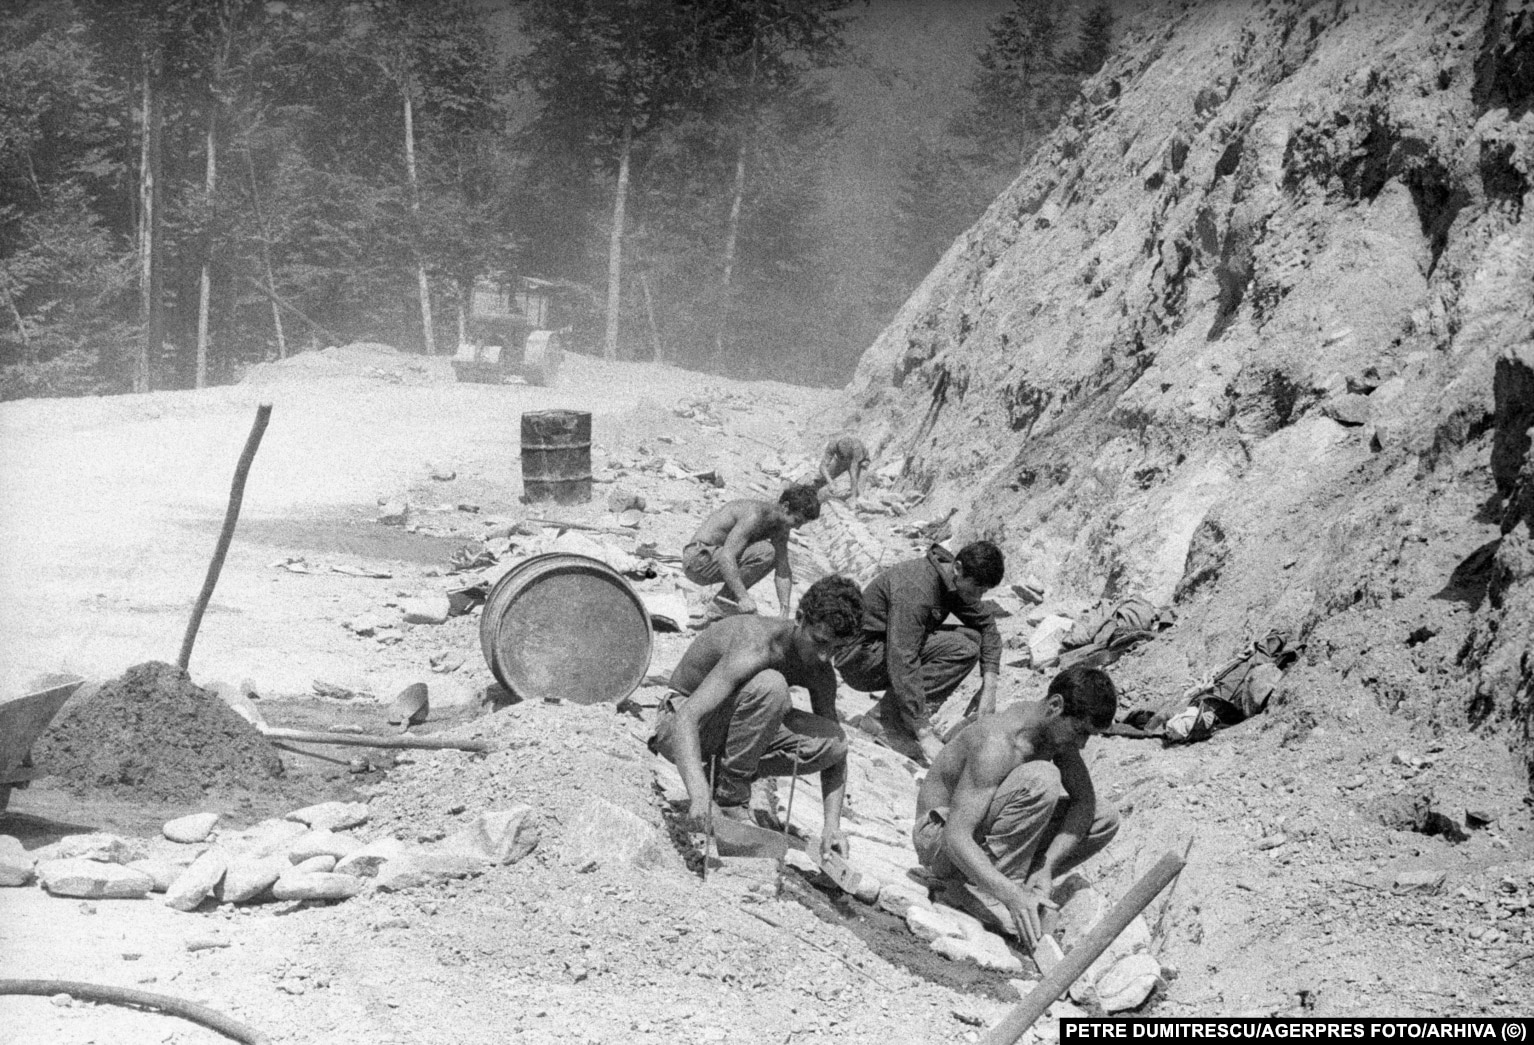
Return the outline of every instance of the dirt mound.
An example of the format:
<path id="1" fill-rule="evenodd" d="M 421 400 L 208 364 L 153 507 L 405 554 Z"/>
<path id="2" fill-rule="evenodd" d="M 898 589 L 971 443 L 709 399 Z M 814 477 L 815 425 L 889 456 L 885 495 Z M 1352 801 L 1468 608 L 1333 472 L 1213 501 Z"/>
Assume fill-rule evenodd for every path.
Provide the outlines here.
<path id="1" fill-rule="evenodd" d="M 312 382 L 316 377 L 337 378 L 370 378 L 396 384 L 417 385 L 444 383 L 454 380 L 449 361 L 442 357 L 431 358 L 406 354 L 384 343 L 357 342 L 342 346 L 332 346 L 319 351 L 301 352 L 281 360 L 257 364 L 245 372 L 240 383 L 249 385 L 276 384 L 291 382 Z"/>
<path id="2" fill-rule="evenodd" d="M 206 792 L 237 788 L 259 790 L 263 782 L 282 777 L 282 763 L 272 744 L 217 697 L 194 684 L 182 669 L 160 662 L 149 662 L 130 668 L 119 678 L 107 683 L 45 732 L 34 747 L 35 761 L 73 790 L 108 788 L 162 801 L 194 801 Z"/>

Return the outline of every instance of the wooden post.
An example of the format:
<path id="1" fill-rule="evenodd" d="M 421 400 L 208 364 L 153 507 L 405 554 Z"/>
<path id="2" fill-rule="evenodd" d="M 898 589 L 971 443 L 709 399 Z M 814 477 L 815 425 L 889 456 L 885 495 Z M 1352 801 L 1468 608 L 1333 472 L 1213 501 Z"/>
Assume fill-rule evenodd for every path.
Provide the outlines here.
<path id="1" fill-rule="evenodd" d="M 272 407 L 269 402 L 258 405 L 256 417 L 236 467 L 225 518 L 215 551 L 186 630 L 178 659 L 179 666 L 186 671 L 200 623 L 215 587 L 237 523 L 246 478 L 268 422 Z"/>
<path id="2" fill-rule="evenodd" d="M 1168 852 L 1154 865 L 1107 914 L 1037 985 L 1007 1016 L 980 1039 L 979 1045 L 1014 1045 L 1037 1020 L 1090 966 L 1105 951 L 1130 923 L 1182 870 L 1185 861 L 1176 854 Z"/>

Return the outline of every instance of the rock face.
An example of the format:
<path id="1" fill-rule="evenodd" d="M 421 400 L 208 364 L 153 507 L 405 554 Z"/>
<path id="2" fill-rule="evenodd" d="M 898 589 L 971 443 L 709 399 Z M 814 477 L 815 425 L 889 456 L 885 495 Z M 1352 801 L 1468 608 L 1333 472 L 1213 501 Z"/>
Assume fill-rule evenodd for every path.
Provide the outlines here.
<path id="1" fill-rule="evenodd" d="M 880 458 L 899 457 L 933 513 L 955 506 L 954 541 L 988 535 L 1060 597 L 1175 599 L 1183 631 L 1201 636 L 1198 658 L 1239 646 L 1246 626 L 1288 625 L 1337 649 L 1362 649 L 1353 635 L 1430 625 L 1451 672 L 1391 675 L 1397 707 L 1460 721 L 1511 718 L 1529 752 L 1534 501 L 1527 436 L 1534 277 L 1534 127 L 1525 86 L 1529 24 L 1514 5 L 1445 5 L 1426 0 L 1320 8 L 1294 0 L 1186 4 L 1165 0 L 1125 14 L 1120 47 L 1015 182 L 950 250 L 862 359 L 849 393 L 855 426 Z M 1427 599 L 1444 587 L 1455 562 L 1500 533 L 1474 625 L 1453 622 Z"/>

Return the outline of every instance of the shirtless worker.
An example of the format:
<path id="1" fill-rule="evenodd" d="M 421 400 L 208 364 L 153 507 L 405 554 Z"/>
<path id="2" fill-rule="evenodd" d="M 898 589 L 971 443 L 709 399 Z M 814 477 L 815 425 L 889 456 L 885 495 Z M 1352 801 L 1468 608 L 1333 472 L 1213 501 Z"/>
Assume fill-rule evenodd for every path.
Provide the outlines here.
<path id="1" fill-rule="evenodd" d="M 748 590 L 770 572 L 774 572 L 781 617 L 791 616 L 792 573 L 787 548 L 789 532 L 820 516 L 820 502 L 813 487 L 792 485 L 782 492 L 776 504 L 756 499 L 742 499 L 729 502 L 708 517 L 681 551 L 685 577 L 699 585 L 721 584 L 708 617 L 714 620 L 731 612 L 756 613 L 756 605 Z"/>
<path id="2" fill-rule="evenodd" d="M 670 676 L 670 691 L 660 705 L 649 749 L 676 764 L 689 794 L 689 827 L 700 831 L 711 812 L 748 822 L 751 782 L 762 777 L 819 772 L 825 813 L 820 852 L 847 856 L 847 838 L 840 825 L 846 782 L 847 740 L 835 716 L 836 677 L 829 661 L 839 646 L 857 633 L 863 608 L 856 583 L 835 575 L 819 579 L 805 592 L 793 621 L 744 615 L 724 619 L 695 638 Z M 807 689 L 813 714 L 792 707 L 789 686 Z M 718 759 L 712 792 L 703 760 Z"/>
<path id="3" fill-rule="evenodd" d="M 1010 923 L 1030 952 L 1041 936 L 1041 909 L 1055 906 L 1050 898 L 1055 880 L 1107 846 L 1120 826 L 1116 811 L 1097 798 L 1081 752 L 1090 736 L 1111 727 L 1117 707 L 1116 689 L 1104 670 L 1076 665 L 1057 674 L 1043 699 L 1014 705 L 969 725 L 942 749 L 925 777 L 918 793 L 913 841 L 920 862 L 939 879 L 979 888 L 970 890 L 1005 926 Z"/>
<path id="4" fill-rule="evenodd" d="M 873 578 L 864 591 L 864 626 L 858 641 L 839 656 L 836 665 L 844 682 L 855 691 L 869 693 L 884 691 L 877 707 L 864 718 L 864 728 L 895 750 L 931 762 L 943 745 L 931 726 L 928 705 L 940 702 L 955 691 L 978 663 L 982 674 L 977 713 L 984 716 L 994 711 L 1001 652 L 1000 634 L 990 610 L 981 603 L 983 594 L 1003 580 L 1005 560 L 999 548 L 989 540 L 972 541 L 955 555 L 940 545 L 933 545 L 925 556 L 894 565 Z M 951 614 L 963 627 L 943 627 Z"/>
<path id="5" fill-rule="evenodd" d="M 849 474 L 852 504 L 857 505 L 860 495 L 861 476 L 870 459 L 867 449 L 859 439 L 849 434 L 845 434 L 832 439 L 825 449 L 819 468 L 819 475 L 815 482 L 816 487 L 829 487 L 833 480 L 845 472 Z"/>

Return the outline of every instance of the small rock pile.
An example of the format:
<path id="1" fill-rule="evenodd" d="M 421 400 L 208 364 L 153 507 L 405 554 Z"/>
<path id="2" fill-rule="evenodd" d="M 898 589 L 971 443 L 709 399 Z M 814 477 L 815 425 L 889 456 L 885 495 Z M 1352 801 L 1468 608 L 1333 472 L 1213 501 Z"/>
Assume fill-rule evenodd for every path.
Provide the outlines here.
<path id="1" fill-rule="evenodd" d="M 195 685 L 183 669 L 163 662 L 147 662 L 128 669 L 121 677 L 106 683 L 49 727 L 33 746 L 33 758 L 66 786 L 77 791 L 102 788 L 159 801 L 193 803 L 209 792 L 237 788 L 247 791 L 283 777 L 280 755 L 264 736 L 216 695 Z"/>
<path id="2" fill-rule="evenodd" d="M 0 885 L 23 886 L 34 880 L 53 896 L 89 899 L 136 899 L 163 892 L 165 905 L 189 913 L 210 904 L 254 904 L 281 901 L 340 901 L 370 890 L 386 892 L 425 886 L 441 880 L 467 877 L 521 860 L 539 844 L 537 819 L 526 805 L 481 814 L 465 822 L 459 831 L 431 847 L 411 844 L 385 834 L 366 841 L 352 831 L 369 820 L 365 803 L 328 802 L 292 811 L 283 818 L 263 821 L 244 831 L 217 832 L 218 813 L 197 813 L 165 823 L 162 833 L 169 846 L 105 834 L 74 835 L 29 854 L 14 837 L 0 836 Z"/>

